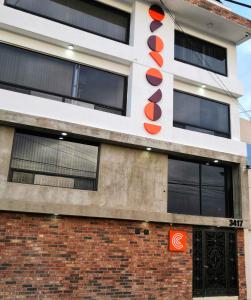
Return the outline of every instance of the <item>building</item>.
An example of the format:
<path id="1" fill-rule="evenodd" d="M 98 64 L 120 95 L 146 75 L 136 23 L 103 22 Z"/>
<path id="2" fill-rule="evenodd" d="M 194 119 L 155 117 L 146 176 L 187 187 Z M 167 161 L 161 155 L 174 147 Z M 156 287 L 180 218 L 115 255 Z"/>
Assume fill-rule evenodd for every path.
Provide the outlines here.
<path id="1" fill-rule="evenodd" d="M 247 161 L 248 175 L 248 181 L 249 201 L 249 209 L 251 208 L 250 204 L 251 198 L 251 149 L 251 125 L 250 121 L 243 119 L 241 119 L 241 140 L 247 143 L 247 153 L 248 157 Z M 247 287 L 247 291 L 248 299 L 251 298 L 251 218 L 250 220 L 250 224 L 248 228 L 244 230 L 245 244 L 246 269 Z"/>
<path id="2" fill-rule="evenodd" d="M 0 203 L 0 299 L 124 299 L 188 300 L 196 298 L 247 300 L 247 290 L 245 269 L 244 230 L 249 228 L 248 173 L 246 166 L 246 144 L 240 139 L 240 122 L 237 98 L 242 95 L 242 86 L 237 77 L 236 46 L 248 39 L 251 33 L 251 21 L 233 13 L 217 1 L 207 0 L 144 1 L 140 0 L 74 0 L 70 1 L 60 0 L 0 0 L 0 7 Z"/>

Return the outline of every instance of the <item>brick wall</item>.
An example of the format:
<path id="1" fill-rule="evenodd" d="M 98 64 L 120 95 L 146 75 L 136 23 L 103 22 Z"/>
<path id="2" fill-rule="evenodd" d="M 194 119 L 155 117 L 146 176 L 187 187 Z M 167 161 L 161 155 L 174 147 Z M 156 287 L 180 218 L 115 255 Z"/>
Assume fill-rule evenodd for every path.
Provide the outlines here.
<path id="1" fill-rule="evenodd" d="M 250 20 L 235 13 L 230 10 L 213 3 L 205 0 L 185 0 L 185 1 L 204 9 L 208 10 L 208 11 L 238 24 L 244 26 L 248 28 L 251 28 L 251 22 Z"/>
<path id="2" fill-rule="evenodd" d="M 26 214 L 0 213 L 0 299 L 8 300 L 19 299 L 67 299 L 71 300 L 75 299 L 104 300 L 108 299 L 167 300 L 192 300 L 192 258 L 191 254 L 192 240 L 192 226 L 177 226 L 173 227 L 188 231 L 188 243 L 186 253 L 176 253 L 168 251 L 168 232 L 171 226 L 164 224 L 157 224 L 125 221 L 67 217 L 60 217 Z M 239 253 L 239 270 L 244 271 L 243 234 L 240 230 L 238 235 Z M 245 275 L 241 275 L 240 279 L 241 295 L 241 300 L 245 300 Z M 140 234 L 135 234 L 135 228 L 141 228 Z M 149 230 L 149 234 L 144 234 L 144 230 Z"/>
<path id="3" fill-rule="evenodd" d="M 247 293 L 246 282 L 245 263 L 245 257 L 244 248 L 245 250 L 244 243 L 244 230 L 238 230 L 237 239 L 238 246 L 237 244 L 238 250 L 238 264 L 239 282 L 239 300 L 247 300 Z"/>

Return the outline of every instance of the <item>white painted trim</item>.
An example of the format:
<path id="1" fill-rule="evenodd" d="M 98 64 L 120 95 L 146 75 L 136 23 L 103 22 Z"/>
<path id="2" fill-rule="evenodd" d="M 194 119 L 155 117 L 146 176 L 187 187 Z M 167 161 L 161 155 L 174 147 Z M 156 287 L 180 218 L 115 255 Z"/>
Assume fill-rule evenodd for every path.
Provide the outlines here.
<path id="1" fill-rule="evenodd" d="M 206 0 L 209 2 L 215 5 L 217 5 L 221 7 L 230 11 L 232 11 L 230 8 L 214 0 Z"/>
<path id="2" fill-rule="evenodd" d="M 124 1 L 126 0 L 121 1 L 113 0 L 97 0 L 97 1 L 113 7 L 116 8 L 117 8 L 126 12 L 127 12 L 131 13 L 132 11 L 132 6 L 130 1 Z"/>

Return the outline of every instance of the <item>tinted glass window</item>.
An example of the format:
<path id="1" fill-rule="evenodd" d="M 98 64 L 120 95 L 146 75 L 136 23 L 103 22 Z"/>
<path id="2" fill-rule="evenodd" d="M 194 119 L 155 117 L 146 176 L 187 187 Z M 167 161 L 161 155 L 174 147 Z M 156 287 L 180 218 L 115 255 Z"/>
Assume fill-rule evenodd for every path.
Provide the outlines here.
<path id="1" fill-rule="evenodd" d="M 230 137 L 229 118 L 229 105 L 213 101 L 193 95 L 178 91 L 174 91 L 174 126 L 187 129 L 206 133 L 229 138 Z"/>
<path id="2" fill-rule="evenodd" d="M 200 67 L 210 70 L 223 75 L 227 75 L 227 56 L 226 49 L 208 42 L 178 31 L 175 31 L 175 59 Z"/>
<path id="3" fill-rule="evenodd" d="M 177 213 L 192 214 L 196 215 L 200 214 L 200 192 L 199 185 L 200 181 L 199 174 L 199 165 L 195 163 L 186 161 L 174 160 L 170 159 L 168 166 L 169 172 L 168 199 L 168 211 L 173 213 Z"/>
<path id="4" fill-rule="evenodd" d="M 88 189 L 94 189 L 96 185 L 98 147 L 91 145 L 72 142 L 22 133 L 16 133 L 13 146 L 11 165 L 11 180 L 15 182 L 24 183 L 31 183 L 39 185 L 47 185 L 71 188 Z"/>
<path id="5" fill-rule="evenodd" d="M 117 108 L 119 109 L 123 108 L 124 91 L 125 81 L 125 77 L 121 76 L 85 66 L 81 66 L 80 68 L 78 90 L 78 98 L 84 99 L 90 101 L 94 103 L 101 104 L 111 107 Z"/>
<path id="6" fill-rule="evenodd" d="M 127 77 L 98 69 L 85 66 L 62 60 L 19 48 L 3 44 L 0 44 L 0 88 L 1 88 L 45 98 L 95 109 L 121 115 L 125 114 L 127 83 Z"/>
<path id="7" fill-rule="evenodd" d="M 227 167 L 222 166 L 208 165 L 203 163 L 172 159 L 168 159 L 168 212 L 182 214 L 199 215 L 219 217 L 233 217 L 232 183 L 231 169 Z"/>
<path id="8" fill-rule="evenodd" d="M 54 20 L 71 26 L 107 37 L 121 42 L 128 43 L 129 34 L 130 18 L 129 14 L 120 10 L 116 9 L 93 0 L 18 0 L 20 1 L 12 0 L 6 0 L 7 5 Z"/>
<path id="9" fill-rule="evenodd" d="M 201 211 L 202 215 L 209 216 L 225 217 L 226 212 L 225 201 L 225 172 L 224 168 L 220 167 L 201 165 L 201 205 L 202 203 Z"/>
<path id="10" fill-rule="evenodd" d="M 71 96 L 74 66 L 71 62 L 64 61 L 51 57 L 22 49 L 10 46 L 4 44 L 0 44 L 0 81 L 7 82 L 9 83 L 50 92 L 57 93 L 64 95 Z"/>
<path id="11" fill-rule="evenodd" d="M 248 164 L 251 168 L 251 144 L 247 144 L 247 154 Z"/>

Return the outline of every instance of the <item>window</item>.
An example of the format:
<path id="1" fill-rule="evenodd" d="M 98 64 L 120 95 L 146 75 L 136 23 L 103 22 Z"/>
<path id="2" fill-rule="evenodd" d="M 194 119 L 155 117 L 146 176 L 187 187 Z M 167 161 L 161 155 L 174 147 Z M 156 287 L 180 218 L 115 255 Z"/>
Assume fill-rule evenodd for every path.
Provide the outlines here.
<path id="1" fill-rule="evenodd" d="M 196 131 L 209 134 L 227 138 L 230 138 L 230 124 L 229 109 L 229 105 L 212 100 L 211 100 L 198 96 L 175 90 L 174 93 L 174 121 L 173 126 L 181 128 Z"/>
<path id="2" fill-rule="evenodd" d="M 227 76 L 227 52 L 225 48 L 221 47 L 200 39 L 176 30 L 175 33 L 175 59 L 183 62 L 197 66 L 201 68 L 209 70 L 222 75 Z"/>
<path id="3" fill-rule="evenodd" d="M 79 142 L 67 140 L 61 140 L 57 137 L 48 137 L 22 132 L 16 132 L 13 145 L 10 169 L 10 181 L 20 183 L 61 187 L 76 189 L 91 190 L 95 190 L 97 185 L 97 171 L 98 149 L 97 145 L 79 143 Z"/>
<path id="4" fill-rule="evenodd" d="M 251 166 L 251 144 L 247 144 L 247 157 L 249 169 Z"/>
<path id="5" fill-rule="evenodd" d="M 5 0 L 5 4 L 11 7 L 43 17 L 86 31 L 102 36 L 121 42 L 129 44 L 130 14 L 120 10 L 101 3 L 97 1 L 91 0 L 27 0 Z"/>
<path id="6" fill-rule="evenodd" d="M 52 100 L 75 104 L 109 112 L 121 115 L 125 115 L 127 77 L 74 63 L 15 47 L 3 44 L 0 44 L 0 88 L 3 88 L 29 94 L 52 99 Z"/>
<path id="7" fill-rule="evenodd" d="M 217 217 L 233 217 L 232 183 L 232 172 L 230 167 L 213 165 L 209 165 L 208 163 L 203 163 L 186 160 L 169 159 L 168 170 L 169 174 L 168 183 L 168 212 L 173 213 L 192 215 L 212 216 Z"/>

